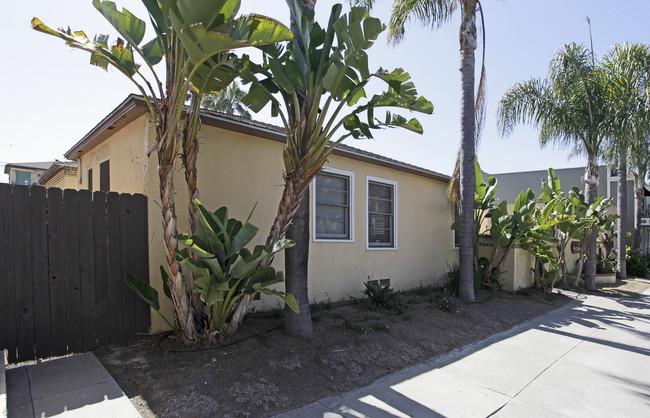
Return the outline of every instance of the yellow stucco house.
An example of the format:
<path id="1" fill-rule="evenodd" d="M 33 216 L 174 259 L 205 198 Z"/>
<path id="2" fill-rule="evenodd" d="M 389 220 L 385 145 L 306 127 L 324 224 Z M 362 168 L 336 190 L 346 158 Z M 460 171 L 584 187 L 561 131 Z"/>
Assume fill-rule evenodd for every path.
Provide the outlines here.
<path id="1" fill-rule="evenodd" d="M 361 295 L 366 281 L 390 279 L 391 288 L 408 289 L 419 285 L 436 283 L 449 265 L 457 259 L 450 227 L 452 218 L 445 192 L 449 180 L 448 176 L 346 146 L 339 146 L 310 188 L 312 235 L 310 246 L 309 289 L 311 300 L 331 299 L 335 301 Z M 199 134 L 198 181 L 201 201 L 207 208 L 228 207 L 231 215 L 244 220 L 256 205 L 250 222 L 262 229 L 257 240 L 262 243 L 275 216 L 282 189 L 282 150 L 285 138 L 281 128 L 235 116 L 206 111 L 201 114 L 202 127 Z M 155 135 L 144 101 L 138 96 L 130 95 L 64 155 L 78 166 L 75 188 L 140 193 L 147 195 L 149 210 L 150 271 L 153 277 L 164 262 L 156 155 L 147 156 L 153 148 Z M 186 210 L 188 198 L 182 166 L 178 164 L 175 186 L 176 208 L 179 232 L 188 231 Z M 276 306 L 279 300 L 264 296 L 253 305 L 259 308 Z M 283 270 L 284 261 L 281 253 L 274 262 L 278 269 Z M 161 282 L 156 276 L 150 280 L 155 287 Z M 159 327 L 154 314 L 152 327 Z"/>

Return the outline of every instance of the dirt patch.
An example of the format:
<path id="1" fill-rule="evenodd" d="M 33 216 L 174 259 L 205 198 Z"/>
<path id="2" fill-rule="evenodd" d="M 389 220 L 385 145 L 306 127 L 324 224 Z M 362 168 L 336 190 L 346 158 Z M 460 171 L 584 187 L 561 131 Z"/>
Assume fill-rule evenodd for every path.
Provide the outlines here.
<path id="1" fill-rule="evenodd" d="M 160 336 L 142 338 L 121 346 L 110 346 L 97 350 L 95 354 L 120 385 L 144 417 L 160 416 L 165 417 L 261 417 L 274 415 L 312 402 L 366 385 L 384 375 L 487 337 L 564 305 L 569 299 L 558 295 L 489 293 L 479 293 L 477 303 L 463 304 L 439 291 L 421 289 L 400 296 L 399 310 L 373 310 L 364 301 L 342 306 L 319 305 L 314 308 L 314 336 L 308 339 L 287 337 L 282 331 L 281 315 L 262 317 L 249 316 L 234 340 L 215 347 L 203 347 L 196 351 L 183 351 L 169 339 Z"/>

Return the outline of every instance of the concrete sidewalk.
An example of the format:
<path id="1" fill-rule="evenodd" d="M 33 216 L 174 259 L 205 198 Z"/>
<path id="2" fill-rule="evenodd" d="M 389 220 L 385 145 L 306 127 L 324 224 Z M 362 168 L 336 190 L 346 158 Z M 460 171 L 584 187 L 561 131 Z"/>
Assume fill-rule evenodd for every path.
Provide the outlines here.
<path id="1" fill-rule="evenodd" d="M 136 409 L 114 380 L 97 359 L 92 352 L 36 362 L 36 364 L 7 369 L 7 394 L 9 418 L 63 416 L 67 418 L 76 417 L 104 417 L 108 418 L 119 417 L 141 417 Z"/>
<path id="2" fill-rule="evenodd" d="M 335 397 L 324 399 L 279 416 L 284 417 L 489 417 L 650 417 L 650 295 L 639 299 L 613 299 L 573 294 L 575 301 L 542 317 L 475 344 L 385 377 L 366 387 Z"/>

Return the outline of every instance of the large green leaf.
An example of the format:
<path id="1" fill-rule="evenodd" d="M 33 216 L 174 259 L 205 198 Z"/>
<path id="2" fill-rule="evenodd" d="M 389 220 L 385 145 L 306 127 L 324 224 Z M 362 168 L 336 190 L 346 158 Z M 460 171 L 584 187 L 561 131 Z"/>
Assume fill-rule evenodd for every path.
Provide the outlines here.
<path id="1" fill-rule="evenodd" d="M 122 9 L 122 12 L 118 11 L 115 2 L 109 1 L 93 0 L 92 4 L 126 40 L 134 46 L 138 46 L 144 37 L 146 27 L 145 22 L 135 16 L 125 8 Z"/>
<path id="2" fill-rule="evenodd" d="M 126 283 L 135 293 L 155 310 L 157 311 L 161 309 L 160 308 L 158 296 L 158 292 L 146 282 L 144 280 L 132 273 L 126 273 Z"/>
<path id="3" fill-rule="evenodd" d="M 148 62 L 151 67 L 157 64 L 161 61 L 164 54 L 164 46 L 159 38 L 155 38 L 145 44 L 142 48 L 143 58 Z"/>
<path id="4" fill-rule="evenodd" d="M 162 265 L 158 267 L 160 267 L 161 278 L 163 290 L 165 295 L 168 299 L 172 300 L 171 291 L 169 285 L 169 276 Z"/>
<path id="5" fill-rule="evenodd" d="M 245 223 L 241 228 L 235 236 L 232 241 L 231 245 L 226 254 L 226 258 L 230 258 L 234 255 L 238 253 L 256 236 L 260 229 L 256 227 L 249 223 Z"/>
<path id="6" fill-rule="evenodd" d="M 276 290 L 263 287 L 258 283 L 257 283 L 252 286 L 252 289 L 256 292 L 279 297 L 284 301 L 289 308 L 297 314 L 300 312 L 297 301 L 293 295 Z"/>

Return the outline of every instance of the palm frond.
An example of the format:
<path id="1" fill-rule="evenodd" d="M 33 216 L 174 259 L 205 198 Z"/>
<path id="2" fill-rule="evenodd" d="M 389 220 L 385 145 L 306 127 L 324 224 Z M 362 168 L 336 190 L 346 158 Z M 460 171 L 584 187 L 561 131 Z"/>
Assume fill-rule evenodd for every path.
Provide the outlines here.
<path id="1" fill-rule="evenodd" d="M 389 42 L 398 43 L 404 38 L 407 23 L 412 19 L 420 22 L 424 25 L 436 28 L 448 21 L 458 6 L 458 0 L 396 0 L 394 1 L 389 23 Z"/>

